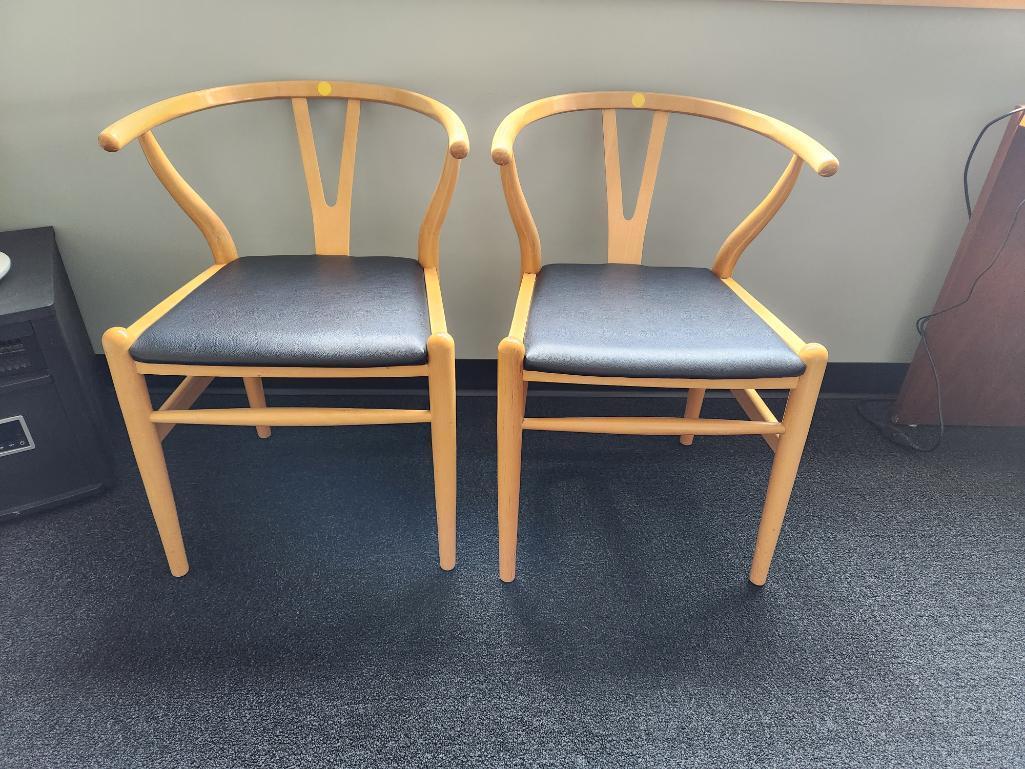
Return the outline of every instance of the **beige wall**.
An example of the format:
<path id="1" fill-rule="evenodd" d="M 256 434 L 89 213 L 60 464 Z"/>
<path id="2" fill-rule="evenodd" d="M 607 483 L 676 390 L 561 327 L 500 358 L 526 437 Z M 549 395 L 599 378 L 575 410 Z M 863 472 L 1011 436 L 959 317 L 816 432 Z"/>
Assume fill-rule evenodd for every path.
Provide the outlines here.
<path id="1" fill-rule="evenodd" d="M 159 98 L 208 85 L 268 79 L 321 78 L 375 81 L 420 90 L 449 104 L 465 119 L 472 146 L 443 236 L 443 283 L 450 322 L 461 357 L 491 357 L 509 322 L 517 277 L 517 248 L 488 152 L 492 130 L 512 107 L 546 94 L 603 88 L 661 90 L 722 99 L 773 114 L 811 133 L 840 157 L 841 172 L 828 181 L 805 172 L 791 201 L 743 259 L 737 276 L 801 334 L 829 345 L 834 361 L 902 361 L 914 350 L 913 318 L 931 305 L 965 224 L 958 177 L 966 150 L 981 122 L 1025 98 L 1025 12 L 772 3 L 759 0 L 447 0 L 432 2 L 304 0 L 49 1 L 1 0 L 0 16 L 0 230 L 54 224 L 93 339 L 108 325 L 125 324 L 209 262 L 202 239 L 151 175 L 136 145 L 112 156 L 96 147 L 96 133 L 113 119 Z M 242 253 L 306 253 L 313 248 L 304 187 L 288 104 L 264 103 L 202 113 L 157 131 L 169 155 L 230 226 Z M 785 151 L 739 129 L 677 117 L 671 121 L 646 246 L 650 263 L 708 265 L 721 238 L 762 195 L 786 161 Z M 442 159 L 442 130 L 421 116 L 371 105 L 361 124 L 352 244 L 355 253 L 414 255 L 416 228 Z M 605 258 L 604 203 L 599 116 L 585 113 L 538 124 L 520 138 L 522 177 L 540 227 L 546 260 L 596 261 Z M 335 169 L 342 114 L 321 103 L 314 117 L 326 167 Z M 622 120 L 626 184 L 637 184 L 644 126 L 636 120 Z M 989 140 L 980 153 L 985 168 L 995 143 Z"/>

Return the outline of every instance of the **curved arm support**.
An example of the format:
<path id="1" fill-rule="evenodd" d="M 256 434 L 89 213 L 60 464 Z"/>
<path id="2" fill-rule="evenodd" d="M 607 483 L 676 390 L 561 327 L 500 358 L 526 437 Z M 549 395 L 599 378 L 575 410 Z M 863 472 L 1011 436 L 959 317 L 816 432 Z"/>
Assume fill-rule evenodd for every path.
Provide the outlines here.
<path id="1" fill-rule="evenodd" d="M 338 81 L 298 80 L 294 81 L 262 82 L 224 86 L 196 91 L 169 98 L 143 108 L 119 120 L 102 131 L 98 142 L 107 151 L 114 152 L 163 123 L 188 114 L 222 105 L 280 98 L 340 98 L 385 103 L 406 108 L 428 116 L 440 123 L 447 132 L 449 153 L 456 158 L 463 158 L 468 154 L 469 146 L 466 130 L 458 116 L 447 106 L 422 94 L 381 85 Z"/>
<path id="2" fill-rule="evenodd" d="M 209 246 L 215 263 L 224 264 L 237 258 L 237 251 L 232 238 L 222 220 L 182 177 L 170 162 L 152 133 L 147 131 L 139 137 L 140 145 L 152 170 L 176 202 L 201 231 Z"/>
<path id="3" fill-rule="evenodd" d="M 521 187 L 514 157 L 510 155 L 504 163 L 499 163 L 501 182 L 508 209 L 519 240 L 521 256 L 521 273 L 537 273 L 541 267 L 541 250 L 539 234 Z"/>
<path id="4" fill-rule="evenodd" d="M 736 265 L 744 251 L 771 220 L 784 204 L 794 187 L 804 164 L 798 156 L 794 155 L 786 168 L 772 189 L 753 211 L 734 229 L 721 246 L 710 270 L 721 278 L 731 278 Z"/>
<path id="5" fill-rule="evenodd" d="M 492 146 L 492 159 L 501 166 L 512 161 L 515 138 L 526 125 L 552 115 L 579 110 L 608 109 L 642 109 L 693 115 L 732 124 L 764 136 L 784 146 L 806 163 L 819 175 L 828 177 L 836 173 L 839 164 L 835 156 L 815 140 L 792 126 L 766 115 L 726 103 L 693 97 L 669 94 L 620 91 L 616 92 L 591 92 L 568 94 L 541 99 L 523 106 L 508 115 L 501 123 L 495 134 Z"/>
<path id="6" fill-rule="evenodd" d="M 450 153 L 445 156 L 440 178 L 429 204 L 419 231 L 418 242 L 418 261 L 425 269 L 438 267 L 440 258 L 440 232 L 454 192 L 459 173 L 460 159 Z"/>

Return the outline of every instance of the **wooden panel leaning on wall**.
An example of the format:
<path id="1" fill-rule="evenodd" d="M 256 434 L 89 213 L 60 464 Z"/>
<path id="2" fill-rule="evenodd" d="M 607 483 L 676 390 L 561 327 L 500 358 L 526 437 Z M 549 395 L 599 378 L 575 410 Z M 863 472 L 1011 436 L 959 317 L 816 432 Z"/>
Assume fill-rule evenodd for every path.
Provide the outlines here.
<path id="1" fill-rule="evenodd" d="M 971 292 L 971 300 L 930 320 L 926 334 L 941 388 L 944 420 L 947 425 L 1025 426 L 1025 305 L 1022 294 L 1025 277 L 1025 214 L 1017 211 L 1025 196 L 1025 119 L 1012 119 L 1007 127 L 932 312 L 959 305 Z M 924 345 L 918 347 L 893 410 L 893 419 L 900 424 L 936 424 L 938 420 L 936 384 Z"/>

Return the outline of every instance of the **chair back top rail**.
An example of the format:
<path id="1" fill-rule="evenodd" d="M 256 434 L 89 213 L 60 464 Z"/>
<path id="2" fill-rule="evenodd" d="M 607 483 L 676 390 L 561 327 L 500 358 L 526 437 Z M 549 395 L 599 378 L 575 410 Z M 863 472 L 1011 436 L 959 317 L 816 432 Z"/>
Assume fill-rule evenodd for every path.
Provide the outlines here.
<path id="1" fill-rule="evenodd" d="M 523 106 L 508 115 L 496 131 L 492 146 L 492 158 L 500 167 L 503 189 L 510 214 L 520 242 L 522 273 L 536 273 L 541 267 L 540 237 L 520 184 L 513 149 L 517 135 L 526 125 L 553 115 L 582 110 L 602 110 L 608 216 L 608 262 L 640 264 L 642 257 L 644 239 L 669 113 L 689 114 L 733 124 L 772 139 L 794 153 L 791 161 L 768 195 L 730 234 L 722 244 L 711 268 L 719 277 L 728 278 L 743 252 L 780 209 L 792 190 L 802 166 L 806 163 L 822 176 L 834 175 L 838 167 L 837 159 L 819 143 L 802 132 L 772 117 L 721 102 L 679 95 L 622 91 L 577 93 L 544 98 Z M 629 219 L 624 216 L 616 113 L 618 109 L 645 110 L 653 113 L 651 130 L 635 210 Z"/>
<path id="2" fill-rule="evenodd" d="M 313 218 L 315 252 L 324 255 L 349 255 L 351 202 L 361 101 L 379 102 L 410 109 L 435 119 L 447 132 L 448 148 L 439 181 L 422 222 L 418 239 L 419 262 L 426 268 L 437 268 L 440 249 L 440 231 L 457 181 L 459 161 L 467 155 L 469 147 L 465 128 L 457 115 L 445 105 L 419 93 L 381 85 L 338 81 L 303 80 L 253 83 L 204 89 L 163 100 L 130 114 L 105 129 L 99 136 L 99 144 L 114 153 L 137 138 L 150 165 L 165 188 L 201 231 L 216 263 L 223 264 L 238 257 L 231 235 L 222 220 L 175 169 L 157 142 L 151 130 L 175 118 L 223 105 L 273 99 L 290 99 Z M 327 203 L 315 146 L 308 104 L 310 98 L 347 99 L 347 106 L 337 191 L 332 205 Z"/>
<path id="3" fill-rule="evenodd" d="M 431 117 L 442 125 L 448 134 L 449 150 L 453 157 L 460 159 L 467 156 L 469 149 L 467 133 L 458 115 L 446 105 L 420 93 L 383 85 L 343 81 L 292 80 L 260 82 L 223 86 L 194 91 L 159 101 L 122 118 L 103 130 L 99 136 L 99 143 L 107 151 L 116 152 L 145 132 L 176 118 L 215 107 L 261 100 L 304 98 L 339 98 L 384 103 L 406 108 Z"/>
<path id="4" fill-rule="evenodd" d="M 513 146 L 518 133 L 529 124 L 553 115 L 582 110 L 638 109 L 692 115 L 732 124 L 762 135 L 782 145 L 798 156 L 818 174 L 827 177 L 836 173 L 839 163 L 835 156 L 817 141 L 794 127 L 767 115 L 727 103 L 695 97 L 671 94 L 621 91 L 573 93 L 543 98 L 527 104 L 510 113 L 502 122 L 495 133 L 492 146 L 492 158 L 497 165 L 505 165 L 513 159 Z"/>

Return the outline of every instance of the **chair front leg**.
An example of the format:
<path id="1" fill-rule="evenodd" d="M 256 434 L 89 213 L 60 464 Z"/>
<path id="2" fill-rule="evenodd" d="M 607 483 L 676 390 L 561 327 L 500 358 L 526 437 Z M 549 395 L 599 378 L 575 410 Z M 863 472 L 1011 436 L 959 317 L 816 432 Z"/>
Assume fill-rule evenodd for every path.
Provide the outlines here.
<path id="1" fill-rule="evenodd" d="M 499 547 L 499 576 L 502 581 L 509 582 L 515 580 L 518 518 L 520 489 L 522 437 L 526 387 L 523 375 L 524 346 L 522 342 L 506 337 L 498 347 L 498 501 Z"/>
<path id="2" fill-rule="evenodd" d="M 125 328 L 111 328 L 103 336 L 103 344 L 115 389 L 139 470 L 171 573 L 177 577 L 185 576 L 189 569 L 177 513 L 160 438 L 155 425 L 150 419 L 152 404 L 143 375 L 138 373 L 129 352 L 130 341 Z"/>
<path id="3" fill-rule="evenodd" d="M 252 408 L 266 408 L 266 403 L 262 380 L 258 377 L 244 377 L 243 381 L 249 405 Z M 264 425 L 256 426 L 256 432 L 261 439 L 269 438 L 271 434 L 271 427 Z"/>
<path id="4" fill-rule="evenodd" d="M 777 542 L 807 438 L 827 360 L 827 351 L 822 345 L 812 343 L 805 346 L 800 354 L 806 368 L 797 385 L 790 393 L 782 422 L 785 428 L 777 447 L 768 485 L 749 576 L 750 583 L 764 586 Z"/>
<path id="5" fill-rule="evenodd" d="M 700 413 L 705 393 L 705 388 L 689 388 L 687 396 L 684 417 L 690 419 L 696 419 L 700 417 Z M 690 434 L 685 434 L 680 436 L 680 443 L 683 445 L 692 445 L 694 440 L 694 435 Z"/>
<path id="6" fill-rule="evenodd" d="M 428 372 L 438 540 L 440 567 L 446 571 L 454 568 L 456 559 L 456 525 L 457 471 L 455 352 L 453 339 L 447 332 L 430 335 L 428 342 Z"/>

